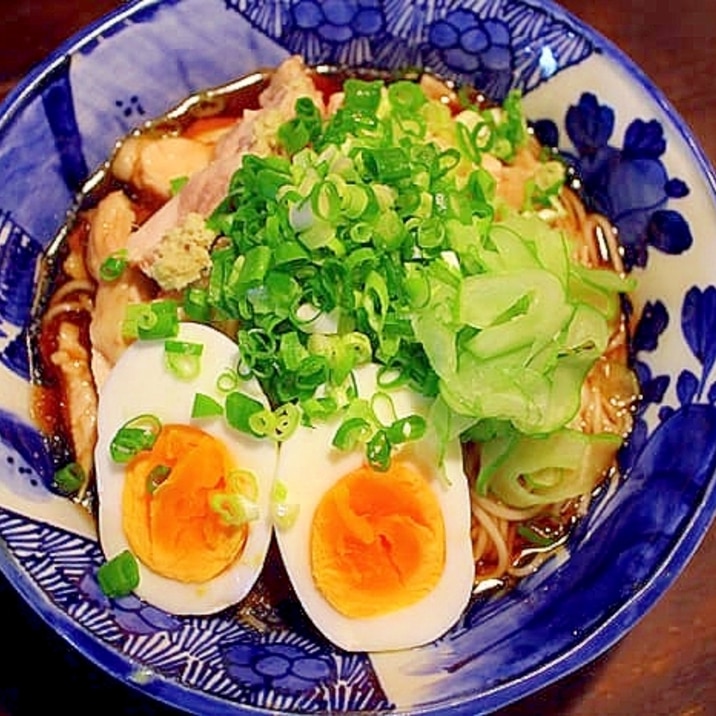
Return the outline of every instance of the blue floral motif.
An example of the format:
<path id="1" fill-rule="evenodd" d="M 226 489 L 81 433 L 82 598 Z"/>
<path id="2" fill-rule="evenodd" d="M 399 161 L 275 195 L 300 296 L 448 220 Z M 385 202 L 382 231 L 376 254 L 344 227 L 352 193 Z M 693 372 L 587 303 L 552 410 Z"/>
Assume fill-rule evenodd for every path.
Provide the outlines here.
<path id="1" fill-rule="evenodd" d="M 633 429 L 619 454 L 619 462 L 621 469 L 625 471 L 633 466 L 637 458 L 649 439 L 648 426 L 643 416 L 649 406 L 661 404 L 670 383 L 670 375 L 660 375 L 654 376 L 648 364 L 640 358 L 640 354 L 656 351 L 659 340 L 669 324 L 669 314 L 662 301 L 646 302 L 634 331 L 630 347 L 632 367 L 636 375 L 641 391 L 641 396 L 634 419 Z M 660 416 L 670 414 L 670 410 L 661 409 Z"/>
<path id="2" fill-rule="evenodd" d="M 677 376 L 675 389 L 679 407 L 661 405 L 658 412 L 659 422 L 664 425 L 691 406 L 700 403 L 716 362 L 716 287 L 710 286 L 703 289 L 693 285 L 686 293 L 683 300 L 680 319 L 682 334 L 692 354 L 701 367 L 700 377 L 688 369 L 682 369 Z M 640 452 L 647 449 L 651 441 L 643 415 L 649 405 L 662 403 L 670 381 L 669 375 L 653 376 L 649 366 L 641 359 L 640 354 L 657 350 L 659 338 L 669 323 L 668 312 L 663 304 L 658 301 L 646 304 L 635 330 L 631 346 L 633 366 L 640 384 L 642 396 L 635 418 L 634 429 L 620 455 L 620 463 L 624 469 L 633 467 Z M 703 420 L 705 415 L 711 420 L 711 410 L 716 416 L 716 382 L 712 382 L 706 393 L 707 405 L 699 412 L 688 413 Z"/>
<path id="3" fill-rule="evenodd" d="M 335 679 L 336 671 L 335 666 L 331 658 L 312 645 L 301 643 L 293 643 L 269 641 L 263 643 L 247 642 L 240 642 L 227 645 L 223 649 L 223 656 L 227 671 L 235 679 L 247 685 L 264 689 L 268 688 L 291 693 L 303 693 Z"/>
<path id="4" fill-rule="evenodd" d="M 254 24 L 270 34 L 279 37 L 282 45 L 291 52 L 301 54 L 310 62 L 359 62 L 366 57 L 367 44 L 374 42 L 385 34 L 386 21 L 382 2 L 378 0 L 296 0 L 261 3 L 252 3 L 245 0 L 224 0 L 227 8 L 245 15 Z"/>
<path id="5" fill-rule="evenodd" d="M 28 347 L 28 340 L 27 329 L 23 328 L 15 337 L 11 338 L 5 346 L 0 351 L 0 362 L 22 378 L 26 380 L 30 380 L 30 367 Z M 3 338 L 7 335 L 0 328 L 0 333 Z"/>
<path id="6" fill-rule="evenodd" d="M 52 461 L 42 437 L 36 427 L 27 425 L 16 416 L 0 408 L 0 444 L 18 453 L 14 455 L 8 455 L 6 459 L 17 469 L 11 470 L 9 465 L 5 465 L 2 474 L 2 481 L 6 484 L 12 484 L 13 491 L 23 494 L 36 493 L 37 497 L 44 494 L 51 484 L 54 471 Z"/>
<path id="7" fill-rule="evenodd" d="M 326 0 L 322 3 L 315 0 L 299 0 L 291 6 L 289 14 L 290 19 L 286 29 L 290 32 L 302 32 L 314 35 L 322 41 L 347 42 L 360 37 L 370 37 L 383 31 L 385 22 L 380 4 L 377 0 Z"/>
<path id="8" fill-rule="evenodd" d="M 659 338 L 668 326 L 669 318 L 666 308 L 660 300 L 655 302 L 647 302 L 643 309 L 632 339 L 631 348 L 633 359 L 633 366 L 641 388 L 642 397 L 637 414 L 642 414 L 648 405 L 661 403 L 670 382 L 670 377 L 666 375 L 653 376 L 650 367 L 638 358 L 639 354 L 646 352 L 652 352 L 657 349 Z"/>
<path id="9" fill-rule="evenodd" d="M 692 403 L 697 396 L 699 385 L 698 379 L 690 370 L 682 370 L 678 376 L 676 389 L 678 400 L 681 405 Z"/>
<path id="10" fill-rule="evenodd" d="M 171 631 L 179 628 L 180 621 L 171 615 L 145 603 L 133 595 L 111 599 L 102 592 L 96 577 L 96 569 L 91 569 L 84 573 L 77 586 L 80 594 L 96 607 L 107 613 L 111 613 L 119 627 L 124 631 L 130 634 L 152 634 L 158 630 Z"/>
<path id="11" fill-rule="evenodd" d="M 667 207 L 669 200 L 682 198 L 688 194 L 688 187 L 682 180 L 669 177 L 662 161 L 666 146 L 663 128 L 656 120 L 635 119 L 627 126 L 622 149 L 609 145 L 615 126 L 615 115 L 611 107 L 601 104 L 593 93 L 584 93 L 577 104 L 569 108 L 565 120 L 565 129 L 575 151 L 564 154 L 574 167 L 583 185 L 585 202 L 590 209 L 608 217 L 618 229 L 627 268 L 647 266 L 649 246 L 668 254 L 679 254 L 689 249 L 693 242 L 690 227 L 681 214 Z M 536 136 L 555 147 L 559 135 L 555 124 L 546 120 L 535 123 Z"/>
<path id="12" fill-rule="evenodd" d="M 682 305 L 681 323 L 683 334 L 691 351 L 702 367 L 702 375 L 697 393 L 701 394 L 706 380 L 716 361 L 716 287 L 710 286 L 703 291 L 694 285 L 686 294 Z"/>
<path id="13" fill-rule="evenodd" d="M 640 417 L 636 417 L 631 432 L 619 451 L 617 458 L 620 471 L 625 474 L 635 463 L 637 458 L 648 441 L 649 435 L 649 430 L 646 421 Z"/>
<path id="14" fill-rule="evenodd" d="M 30 316 L 33 299 L 36 264 L 42 251 L 42 245 L 32 237 L 18 224 L 10 213 L 0 210 L 0 338 L 10 338 L 0 349 L 0 361 L 18 375 L 26 380 L 29 380 L 29 357 L 27 349 L 27 337 L 25 333 Z M 4 321 L 11 325 L 3 327 Z M 9 327 L 20 328 L 19 332 Z"/>
<path id="15" fill-rule="evenodd" d="M 36 263 L 43 247 L 24 231 L 14 220 L 8 211 L 0 211 L 0 317 L 17 326 L 23 326 L 29 317 L 34 293 L 34 280 Z"/>
<path id="16" fill-rule="evenodd" d="M 115 100 L 115 107 L 125 120 L 131 118 L 136 114 L 140 119 L 146 115 L 146 111 L 142 105 L 140 98 L 136 95 L 131 95 L 128 100 L 119 99 Z"/>
<path id="17" fill-rule="evenodd" d="M 668 311 L 662 302 L 657 300 L 656 302 L 647 302 L 643 309 L 632 339 L 632 350 L 637 353 L 643 351 L 655 351 L 658 345 L 658 340 L 661 335 L 667 328 L 669 321 Z"/>
<path id="18" fill-rule="evenodd" d="M 54 68 L 41 96 L 45 114 L 54 139 L 56 149 L 60 162 L 60 173 L 68 188 L 74 191 L 80 190 L 88 175 L 88 167 L 83 153 L 82 142 L 74 106 L 72 85 L 70 79 L 70 60 L 66 59 Z"/>
<path id="19" fill-rule="evenodd" d="M 476 11 L 455 9 L 431 25 L 428 30 L 428 39 L 431 45 L 439 50 L 447 67 L 459 74 L 472 76 L 474 85 L 495 98 L 503 98 L 512 86 L 514 61 L 510 29 L 502 19 L 494 18 L 482 19 Z"/>
<path id="20" fill-rule="evenodd" d="M 394 0 L 271 0 L 255 4 L 247 0 L 223 0 L 226 7 L 240 14 L 291 52 L 299 53 L 310 63 L 368 63 L 387 69 L 403 69 L 414 66 L 429 67 L 449 79 L 472 84 L 496 101 L 501 101 L 510 89 L 532 90 L 558 72 L 587 58 L 595 50 L 590 41 L 572 29 L 564 19 L 543 8 L 529 7 L 511 0 L 473 0 L 456 9 L 455 3 L 420 1 L 405 4 Z"/>

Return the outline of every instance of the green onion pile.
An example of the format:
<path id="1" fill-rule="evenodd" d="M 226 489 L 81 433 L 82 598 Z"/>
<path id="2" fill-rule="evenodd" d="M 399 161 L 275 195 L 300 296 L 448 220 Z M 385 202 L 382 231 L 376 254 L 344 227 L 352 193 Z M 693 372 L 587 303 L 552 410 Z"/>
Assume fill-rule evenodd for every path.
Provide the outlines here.
<path id="1" fill-rule="evenodd" d="M 633 281 L 608 270 L 586 268 L 573 260 L 569 239 L 545 220 L 559 215 L 565 171 L 549 154 L 525 185 L 524 204 L 518 212 L 496 197 L 496 180 L 485 165 L 509 164 L 530 140 L 518 93 L 510 94 L 502 107 L 465 107 L 456 118 L 450 106 L 426 96 L 419 83 L 346 80 L 344 103 L 326 120 L 310 98 L 298 99 L 295 117 L 278 128 L 281 156 L 246 156 L 231 181 L 227 196 L 207 221 L 218 236 L 207 281 L 185 290 L 182 309 L 189 319 L 238 326 L 236 337 L 242 358 L 238 378 L 257 377 L 276 410 L 270 412 L 234 391 L 226 404 L 227 419 L 235 428 L 281 440 L 301 421 L 308 424 L 341 414 L 343 421 L 333 444 L 344 449 L 364 441 L 373 465 L 384 468 L 394 444 L 423 436 L 425 425 L 416 420 L 377 429 L 363 408 L 357 408 L 352 370 L 370 361 L 380 365 L 380 384 L 386 388 L 403 384 L 433 400 L 429 421 L 443 444 L 459 436 L 485 444 L 476 488 L 480 494 L 494 493 L 516 507 L 544 503 L 582 493 L 586 477 L 580 477 L 585 456 L 605 445 L 612 456 L 618 436 L 586 436 L 567 427 L 578 411 L 584 377 L 605 349 L 620 308 L 620 294 L 633 289 Z M 154 338 L 168 319 L 162 303 L 137 308 L 127 321 L 128 334 Z M 196 415 L 213 415 L 224 409 L 205 396 L 197 397 Z M 180 354 L 185 370 L 191 372 L 191 355 Z M 532 471 L 539 476 L 525 487 L 524 476 Z M 576 477 L 566 490 L 564 474 Z"/>

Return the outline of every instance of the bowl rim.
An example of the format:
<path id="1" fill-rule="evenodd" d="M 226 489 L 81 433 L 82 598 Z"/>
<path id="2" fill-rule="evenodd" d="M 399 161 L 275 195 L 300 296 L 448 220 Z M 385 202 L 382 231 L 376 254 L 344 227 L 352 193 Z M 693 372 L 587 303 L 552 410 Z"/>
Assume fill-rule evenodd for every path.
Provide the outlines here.
<path id="1" fill-rule="evenodd" d="M 658 567 L 631 597 L 595 626 L 575 645 L 522 677 L 492 687 L 474 696 L 455 698 L 449 703 L 432 703 L 411 709 L 409 713 L 424 716 L 473 716 L 477 713 L 489 713 L 545 688 L 591 663 L 627 634 L 651 609 L 681 574 L 705 537 L 710 525 L 716 520 L 716 481 L 712 479 L 703 499 Z M 0 541 L 0 571 L 27 605 L 57 634 L 98 668 L 141 693 L 172 707 L 195 709 L 206 715 L 232 712 L 266 716 L 270 711 L 249 704 L 233 703 L 209 693 L 201 692 L 153 671 L 148 679 L 130 663 L 129 658 L 93 635 L 53 603 L 6 547 Z M 670 129 L 678 134 L 698 168 L 698 173 L 708 187 L 712 203 L 716 204 L 716 171 L 699 140 L 665 94 L 628 54 L 602 33 L 553 0 L 517 0 L 523 5 L 548 11 L 552 16 L 572 26 L 593 43 L 600 53 L 622 70 L 642 89 L 668 120 Z M 0 102 L 0 136 L 34 97 L 49 74 L 71 55 L 80 51 L 107 30 L 132 17 L 141 10 L 176 4 L 176 0 L 128 0 L 120 6 L 79 29 L 28 71 Z M 393 711 L 398 716 L 408 711 Z"/>

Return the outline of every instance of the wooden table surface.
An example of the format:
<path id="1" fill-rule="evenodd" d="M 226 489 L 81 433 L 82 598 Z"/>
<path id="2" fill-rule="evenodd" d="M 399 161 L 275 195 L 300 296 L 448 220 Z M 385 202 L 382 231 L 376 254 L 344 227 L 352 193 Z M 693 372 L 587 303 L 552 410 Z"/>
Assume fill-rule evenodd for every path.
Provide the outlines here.
<path id="1" fill-rule="evenodd" d="M 538 693 L 500 712 L 500 716 L 635 716 L 691 716 L 716 714 L 716 582 L 711 578 L 716 567 L 716 528 L 712 528 L 690 565 L 652 611 L 618 644 L 587 667 Z M 565 7 L 613 41 L 635 60 L 665 93 L 690 126 L 711 160 L 716 164 L 716 3 L 712 0 L 684 0 L 670 3 L 654 0 L 562 0 Z M 4 657 L 0 675 L 0 714 L 14 715 L 46 713 L 45 698 L 50 698 L 53 712 L 127 714 L 167 716 L 177 713 L 122 686 L 75 653 L 24 605 L 4 579 L 0 579 L 0 627 L 4 646 L 11 644 L 12 658 Z M 20 0 L 0 0 L 0 96 L 4 95 L 35 62 L 84 25 L 121 4 L 114 0 Z"/>

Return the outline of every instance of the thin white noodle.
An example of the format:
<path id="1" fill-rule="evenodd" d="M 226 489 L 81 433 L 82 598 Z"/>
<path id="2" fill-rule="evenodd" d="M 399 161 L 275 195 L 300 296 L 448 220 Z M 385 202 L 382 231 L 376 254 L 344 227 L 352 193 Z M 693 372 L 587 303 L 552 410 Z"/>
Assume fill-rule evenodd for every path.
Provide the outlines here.
<path id="1" fill-rule="evenodd" d="M 617 229 L 603 216 L 596 214 L 591 216 L 595 226 L 595 235 L 597 240 L 602 245 L 606 244 L 606 248 L 604 260 L 610 262 L 617 273 L 622 274 L 626 271 L 622 259 L 622 252 L 617 240 Z"/>
<path id="2" fill-rule="evenodd" d="M 486 530 L 482 528 L 473 514 L 473 519 L 477 522 L 473 526 L 471 532 L 473 547 L 473 558 L 476 564 L 483 558 L 489 545 L 489 538 Z"/>
<path id="3" fill-rule="evenodd" d="M 564 547 L 558 547 L 548 551 L 542 551 L 534 553 L 525 563 L 518 566 L 512 565 L 507 572 L 514 578 L 521 578 L 533 573 L 548 559 L 554 557 L 559 551 L 564 551 Z"/>
<path id="4" fill-rule="evenodd" d="M 497 554 L 497 562 L 495 566 L 489 574 L 481 574 L 479 578 L 484 579 L 496 576 L 498 577 L 504 575 L 509 566 L 509 557 L 507 544 L 499 528 L 491 516 L 472 500 L 472 512 L 473 516 L 479 523 L 482 528 L 488 533 Z"/>
<path id="5" fill-rule="evenodd" d="M 540 512 L 542 508 L 538 506 L 523 509 L 513 508 L 493 500 L 478 496 L 472 498 L 477 505 L 493 516 L 508 521 L 523 521 L 531 518 Z"/>

